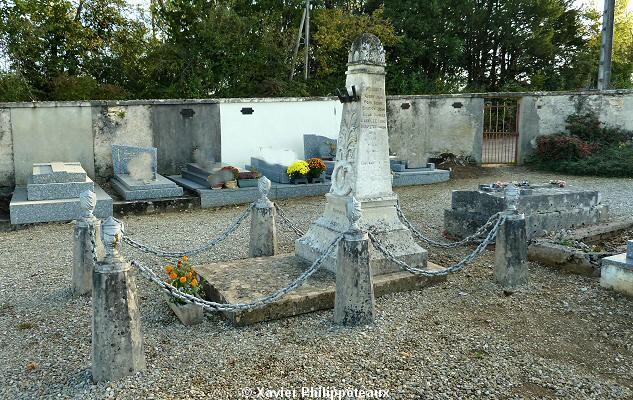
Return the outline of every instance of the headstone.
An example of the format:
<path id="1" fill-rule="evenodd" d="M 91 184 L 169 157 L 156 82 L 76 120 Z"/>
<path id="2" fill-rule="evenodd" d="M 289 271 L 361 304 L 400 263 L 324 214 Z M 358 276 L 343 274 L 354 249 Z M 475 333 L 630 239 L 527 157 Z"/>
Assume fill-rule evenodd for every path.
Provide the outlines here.
<path id="1" fill-rule="evenodd" d="M 67 221 L 80 218 L 83 214 L 79 199 L 81 192 L 92 191 L 96 193 L 96 200 L 95 217 L 104 218 L 112 215 L 112 199 L 97 185 L 89 178 L 79 162 L 51 162 L 49 163 L 37 163 L 33 165 L 33 174 L 29 179 L 26 187 L 20 186 L 16 187 L 10 203 L 11 224 L 20 224 L 57 221 Z"/>
<path id="2" fill-rule="evenodd" d="M 141 147 L 121 145 L 112 145 L 112 152 L 114 176 L 111 182 L 114 189 L 126 200 L 140 200 L 179 197 L 183 195 L 183 189 L 172 181 L 157 173 L 157 149 L 152 147 Z"/>
<path id="3" fill-rule="evenodd" d="M 332 139 L 325 136 L 313 134 L 303 134 L 304 150 L 304 159 L 315 158 L 334 158 L 336 155 L 336 139 Z"/>
<path id="4" fill-rule="evenodd" d="M 153 147 L 142 147 L 123 145 L 112 145 L 112 151 L 113 169 L 115 175 L 125 175 L 130 174 L 129 164 L 132 162 L 132 167 L 137 161 L 135 160 L 143 159 L 143 156 L 148 156 L 150 160 L 149 168 L 150 168 L 151 179 L 155 179 L 157 171 L 157 149 Z"/>
<path id="5" fill-rule="evenodd" d="M 327 204 L 323 216 L 313 223 L 306 235 L 297 240 L 295 251 L 298 256 L 310 262 L 318 258 L 339 235 L 347 231 L 346 205 L 349 197 L 353 196 L 360 202 L 364 211 L 359 223 L 364 230 L 372 230 L 375 236 L 397 256 L 411 265 L 426 267 L 427 252 L 415 242 L 410 232 L 400 221 L 396 212 L 397 197 L 392 188 L 387 128 L 385 82 L 385 52 L 378 38 L 370 34 L 364 34 L 352 43 L 349 54 L 346 87 L 351 94 L 353 86 L 359 97 L 358 101 L 345 100 L 337 146 L 336 162 L 333 173 L 330 193 L 326 194 Z M 400 269 L 372 247 L 369 251 L 373 275 L 396 271 Z M 325 267 L 331 271 L 336 271 L 335 255 L 325 260 Z"/>

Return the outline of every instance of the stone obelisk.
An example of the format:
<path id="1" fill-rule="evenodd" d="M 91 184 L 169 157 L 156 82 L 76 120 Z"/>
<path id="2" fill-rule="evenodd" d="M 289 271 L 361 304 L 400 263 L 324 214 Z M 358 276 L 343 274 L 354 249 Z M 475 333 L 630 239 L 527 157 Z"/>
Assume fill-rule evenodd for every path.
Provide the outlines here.
<path id="1" fill-rule="evenodd" d="M 347 231 L 349 223 L 346 213 L 347 201 L 351 195 L 361 202 L 362 214 L 359 224 L 363 230 L 371 230 L 377 238 L 382 243 L 400 259 L 412 265 L 426 266 L 427 252 L 415 242 L 410 232 L 400 221 L 396 212 L 397 195 L 392 191 L 392 177 L 390 168 L 386 110 L 385 79 L 385 52 L 380 41 L 376 36 L 365 33 L 354 41 L 349 51 L 346 90 L 357 95 L 341 97 L 344 103 L 335 164 L 330 192 L 326 196 L 327 204 L 323 215 L 313 223 L 307 233 L 295 242 L 295 254 L 310 263 L 319 257 L 337 236 Z M 398 267 L 370 245 L 370 263 L 374 275 L 397 271 Z M 325 263 L 326 269 L 336 272 L 335 250 Z"/>

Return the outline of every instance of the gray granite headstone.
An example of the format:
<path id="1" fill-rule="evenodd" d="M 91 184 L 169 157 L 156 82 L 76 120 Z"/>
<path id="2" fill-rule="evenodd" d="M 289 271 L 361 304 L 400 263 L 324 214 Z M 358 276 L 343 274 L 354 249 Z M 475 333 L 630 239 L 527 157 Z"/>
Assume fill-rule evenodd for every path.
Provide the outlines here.
<path id="1" fill-rule="evenodd" d="M 142 147 L 123 145 L 112 145 L 113 170 L 115 175 L 131 174 L 127 167 L 131 161 L 142 155 L 147 154 L 151 157 L 151 166 L 153 179 L 156 179 L 157 167 L 157 149 L 153 147 Z"/>
<path id="2" fill-rule="evenodd" d="M 314 157 L 321 158 L 331 158 L 335 157 L 335 145 L 333 153 L 331 145 L 332 144 L 336 145 L 336 140 L 324 136 L 313 134 L 304 134 L 304 155 L 305 159 L 314 158 Z"/>

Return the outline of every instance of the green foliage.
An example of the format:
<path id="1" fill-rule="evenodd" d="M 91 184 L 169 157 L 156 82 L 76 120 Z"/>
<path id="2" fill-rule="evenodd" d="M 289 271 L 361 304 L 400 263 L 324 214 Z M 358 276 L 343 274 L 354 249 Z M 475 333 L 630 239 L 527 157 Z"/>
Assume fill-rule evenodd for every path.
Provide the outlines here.
<path id="1" fill-rule="evenodd" d="M 414 94 L 468 91 L 508 91 L 586 89 L 596 85 L 600 44 L 601 15 L 598 11 L 577 9 L 573 0 L 389 0 L 314 0 L 311 15 L 310 79 L 306 82 L 301 77 L 304 64 L 301 53 L 295 66 L 295 79 L 290 80 L 292 57 L 305 0 L 153 0 L 148 10 L 135 10 L 124 0 L 0 0 L 0 45 L 9 60 L 9 72 L 0 73 L 0 101 L 147 98 L 183 98 L 328 95 L 343 84 L 347 51 L 354 38 L 366 31 L 381 37 L 387 51 L 387 92 L 394 94 Z M 625 11 L 632 0 L 617 0 L 612 82 L 614 88 L 633 88 L 633 15 Z"/>
<path id="2" fill-rule="evenodd" d="M 573 114 L 567 118 L 567 132 L 538 138 L 537 142 L 538 148 L 536 153 L 528 159 L 528 164 L 537 169 L 580 175 L 610 176 L 617 177 L 633 177 L 633 131 L 627 131 L 617 127 L 604 126 L 594 112 Z"/>
<path id="3" fill-rule="evenodd" d="M 312 94 L 325 95 L 332 94 L 335 88 L 344 86 L 345 80 L 345 75 L 340 73 L 346 69 L 347 55 L 352 42 L 363 33 L 371 33 L 380 38 L 384 46 L 389 47 L 399 42 L 400 38 L 396 35 L 393 26 L 384 18 L 384 9 L 380 7 L 370 14 L 354 14 L 341 9 L 326 9 L 316 10 L 314 14 L 314 21 L 317 29 L 313 36 L 314 44 L 314 80 L 311 84 Z"/>
<path id="4" fill-rule="evenodd" d="M 0 102 L 9 102 L 32 101 L 35 97 L 33 89 L 21 74 L 0 72 Z"/>

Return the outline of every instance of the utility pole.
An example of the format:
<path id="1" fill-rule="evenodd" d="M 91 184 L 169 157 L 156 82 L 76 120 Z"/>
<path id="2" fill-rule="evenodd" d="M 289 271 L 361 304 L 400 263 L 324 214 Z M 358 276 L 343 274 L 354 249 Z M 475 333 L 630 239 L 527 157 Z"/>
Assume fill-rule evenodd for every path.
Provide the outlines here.
<path id="1" fill-rule="evenodd" d="M 304 27 L 304 23 L 306 18 L 306 10 L 304 9 L 297 37 L 297 39 L 292 58 L 290 75 L 289 79 L 292 81 L 294 76 L 295 70 L 296 59 L 298 54 L 298 50 L 300 45 L 303 31 Z"/>
<path id="2" fill-rule="evenodd" d="M 613 44 L 614 28 L 615 6 L 615 0 L 604 0 L 604 7 L 602 31 L 602 39 L 598 80 L 598 90 L 605 90 L 609 89 L 611 77 Z"/>
<path id="3" fill-rule="evenodd" d="M 308 80 L 309 62 L 309 53 L 310 31 L 310 0 L 306 0 L 306 7 L 305 30 L 305 49 L 304 72 L 304 80 Z"/>

